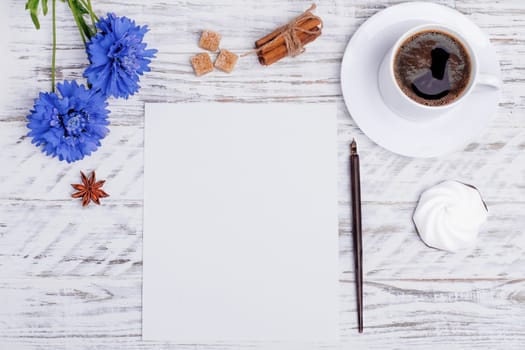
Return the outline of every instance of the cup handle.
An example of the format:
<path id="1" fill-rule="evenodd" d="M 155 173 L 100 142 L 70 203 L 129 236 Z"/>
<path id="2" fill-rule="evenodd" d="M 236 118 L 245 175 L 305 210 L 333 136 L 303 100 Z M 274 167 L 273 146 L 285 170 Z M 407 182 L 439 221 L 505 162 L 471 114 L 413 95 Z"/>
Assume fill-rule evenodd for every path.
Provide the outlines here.
<path id="1" fill-rule="evenodd" d="M 502 88 L 502 84 L 501 80 L 497 77 L 493 75 L 485 74 L 479 74 L 476 84 L 478 86 L 485 86 L 494 89 L 498 90 Z"/>

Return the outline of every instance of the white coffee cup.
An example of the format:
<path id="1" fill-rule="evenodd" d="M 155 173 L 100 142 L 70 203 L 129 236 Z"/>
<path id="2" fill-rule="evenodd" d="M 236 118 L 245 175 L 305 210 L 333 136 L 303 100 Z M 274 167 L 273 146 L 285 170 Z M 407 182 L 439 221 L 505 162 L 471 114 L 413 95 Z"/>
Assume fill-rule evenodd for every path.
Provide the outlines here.
<path id="1" fill-rule="evenodd" d="M 495 76 L 484 74 L 479 71 L 478 59 L 475 52 L 465 37 L 456 30 L 440 24 L 425 24 L 413 28 L 404 33 L 394 44 L 383 58 L 378 74 L 378 82 L 382 98 L 389 108 L 400 116 L 413 121 L 424 122 L 438 117 L 447 111 L 464 102 L 467 96 L 478 86 L 483 85 L 495 89 L 501 89 L 501 82 L 499 78 Z M 394 63 L 398 50 L 405 40 L 417 33 L 430 30 L 435 30 L 443 32 L 455 38 L 466 50 L 470 57 L 471 69 L 470 78 L 468 84 L 460 95 L 453 101 L 447 104 L 436 106 L 430 106 L 422 104 L 412 99 L 404 93 L 399 86 L 394 73 Z"/>

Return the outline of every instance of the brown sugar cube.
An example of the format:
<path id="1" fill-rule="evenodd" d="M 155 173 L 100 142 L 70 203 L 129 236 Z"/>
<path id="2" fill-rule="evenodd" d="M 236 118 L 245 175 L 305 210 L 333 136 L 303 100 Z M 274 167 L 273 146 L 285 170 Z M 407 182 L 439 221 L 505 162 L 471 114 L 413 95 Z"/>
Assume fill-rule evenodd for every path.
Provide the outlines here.
<path id="1" fill-rule="evenodd" d="M 221 49 L 220 53 L 215 61 L 214 66 L 218 69 L 228 73 L 232 72 L 236 64 L 238 59 L 237 55 L 225 49 Z"/>
<path id="2" fill-rule="evenodd" d="M 191 58 L 191 63 L 193 67 L 196 76 L 201 76 L 212 71 L 213 69 L 213 65 L 210 56 L 206 53 L 201 53 L 196 55 Z"/>
<path id="3" fill-rule="evenodd" d="M 220 34 L 215 32 L 204 30 L 201 35 L 199 43 L 199 47 L 200 47 L 206 50 L 213 51 L 213 52 L 217 50 L 219 46 L 221 38 Z"/>

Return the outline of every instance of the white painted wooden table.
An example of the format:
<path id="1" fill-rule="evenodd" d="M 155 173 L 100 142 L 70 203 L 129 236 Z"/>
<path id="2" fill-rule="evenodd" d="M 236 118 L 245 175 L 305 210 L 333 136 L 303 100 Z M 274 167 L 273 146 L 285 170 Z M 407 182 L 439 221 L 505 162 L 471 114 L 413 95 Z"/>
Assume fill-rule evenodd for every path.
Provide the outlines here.
<path id="1" fill-rule="evenodd" d="M 10 0 L 10 22 L 9 45 L 1 51 L 10 55 L 9 84 L 3 88 L 9 105 L 0 112 L 0 349 L 211 349 L 264 348 L 261 344 L 167 344 L 141 341 L 142 213 L 144 102 L 238 101 L 243 102 L 334 102 L 338 106 L 341 321 L 342 349 L 525 349 L 525 37 L 525 2 L 521 0 L 444 0 L 438 2 L 456 8 L 482 27 L 498 50 L 503 73 L 504 91 L 496 117 L 485 132 L 463 150 L 441 159 L 410 159 L 392 154 L 376 145 L 361 133 L 344 107 L 339 82 L 340 63 L 345 45 L 358 26 L 373 14 L 398 1 L 335 0 L 319 1 L 318 12 L 325 21 L 324 35 L 307 49 L 304 55 L 264 68 L 252 57 L 241 60 L 233 75 L 216 72 L 196 79 L 187 60 L 198 50 L 196 43 L 200 29 L 209 28 L 223 33 L 223 47 L 241 52 L 251 47 L 253 41 L 311 5 L 309 1 L 170 0 L 158 1 L 93 1 L 99 15 L 111 10 L 150 25 L 149 43 L 160 50 L 152 72 L 144 79 L 141 93 L 127 101 L 111 101 L 111 133 L 94 156 L 70 165 L 43 156 L 26 137 L 25 117 L 39 91 L 50 89 L 51 30 L 50 17 L 43 19 L 41 31 L 35 31 L 21 0 Z M 473 252 L 452 254 L 430 249 L 419 240 L 410 218 L 421 190 L 444 179 L 457 179 L 477 185 L 490 207 L 490 219 Z M 350 223 L 347 147 L 352 137 L 359 139 L 362 162 L 364 213 L 365 334 L 357 334 Z M 58 46 L 58 80 L 80 78 L 86 62 L 75 25 L 62 3 L 58 2 L 59 29 Z M 107 182 L 106 189 L 111 195 L 101 206 L 82 209 L 78 201 L 70 199 L 70 184 L 79 181 L 78 171 L 95 169 Z"/>

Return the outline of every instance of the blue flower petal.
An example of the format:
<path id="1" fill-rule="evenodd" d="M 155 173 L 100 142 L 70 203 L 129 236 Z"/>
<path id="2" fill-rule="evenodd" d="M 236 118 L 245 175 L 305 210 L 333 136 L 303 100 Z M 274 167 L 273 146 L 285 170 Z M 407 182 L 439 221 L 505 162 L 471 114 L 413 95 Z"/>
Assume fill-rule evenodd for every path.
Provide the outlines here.
<path id="1" fill-rule="evenodd" d="M 104 138 L 109 131 L 106 127 L 109 123 L 106 97 L 100 92 L 88 89 L 84 85 L 80 85 L 75 81 L 65 81 L 56 85 L 60 95 L 53 93 L 40 93 L 30 113 L 27 117 L 28 121 L 27 126 L 30 130 L 28 136 L 33 138 L 31 142 L 42 149 L 45 154 L 70 163 L 84 158 L 97 150 L 101 144 L 100 140 Z"/>
<path id="2" fill-rule="evenodd" d="M 150 29 L 146 26 L 137 26 L 134 21 L 126 17 L 117 17 L 114 13 L 109 13 L 106 18 L 100 19 L 97 23 L 98 33 L 92 37 L 87 46 L 87 50 L 90 66 L 85 70 L 84 75 L 95 90 L 100 90 L 107 96 L 127 98 L 140 90 L 139 77 L 150 70 L 149 65 L 157 52 L 155 49 L 146 49 L 147 44 L 143 42 L 144 36 Z"/>

